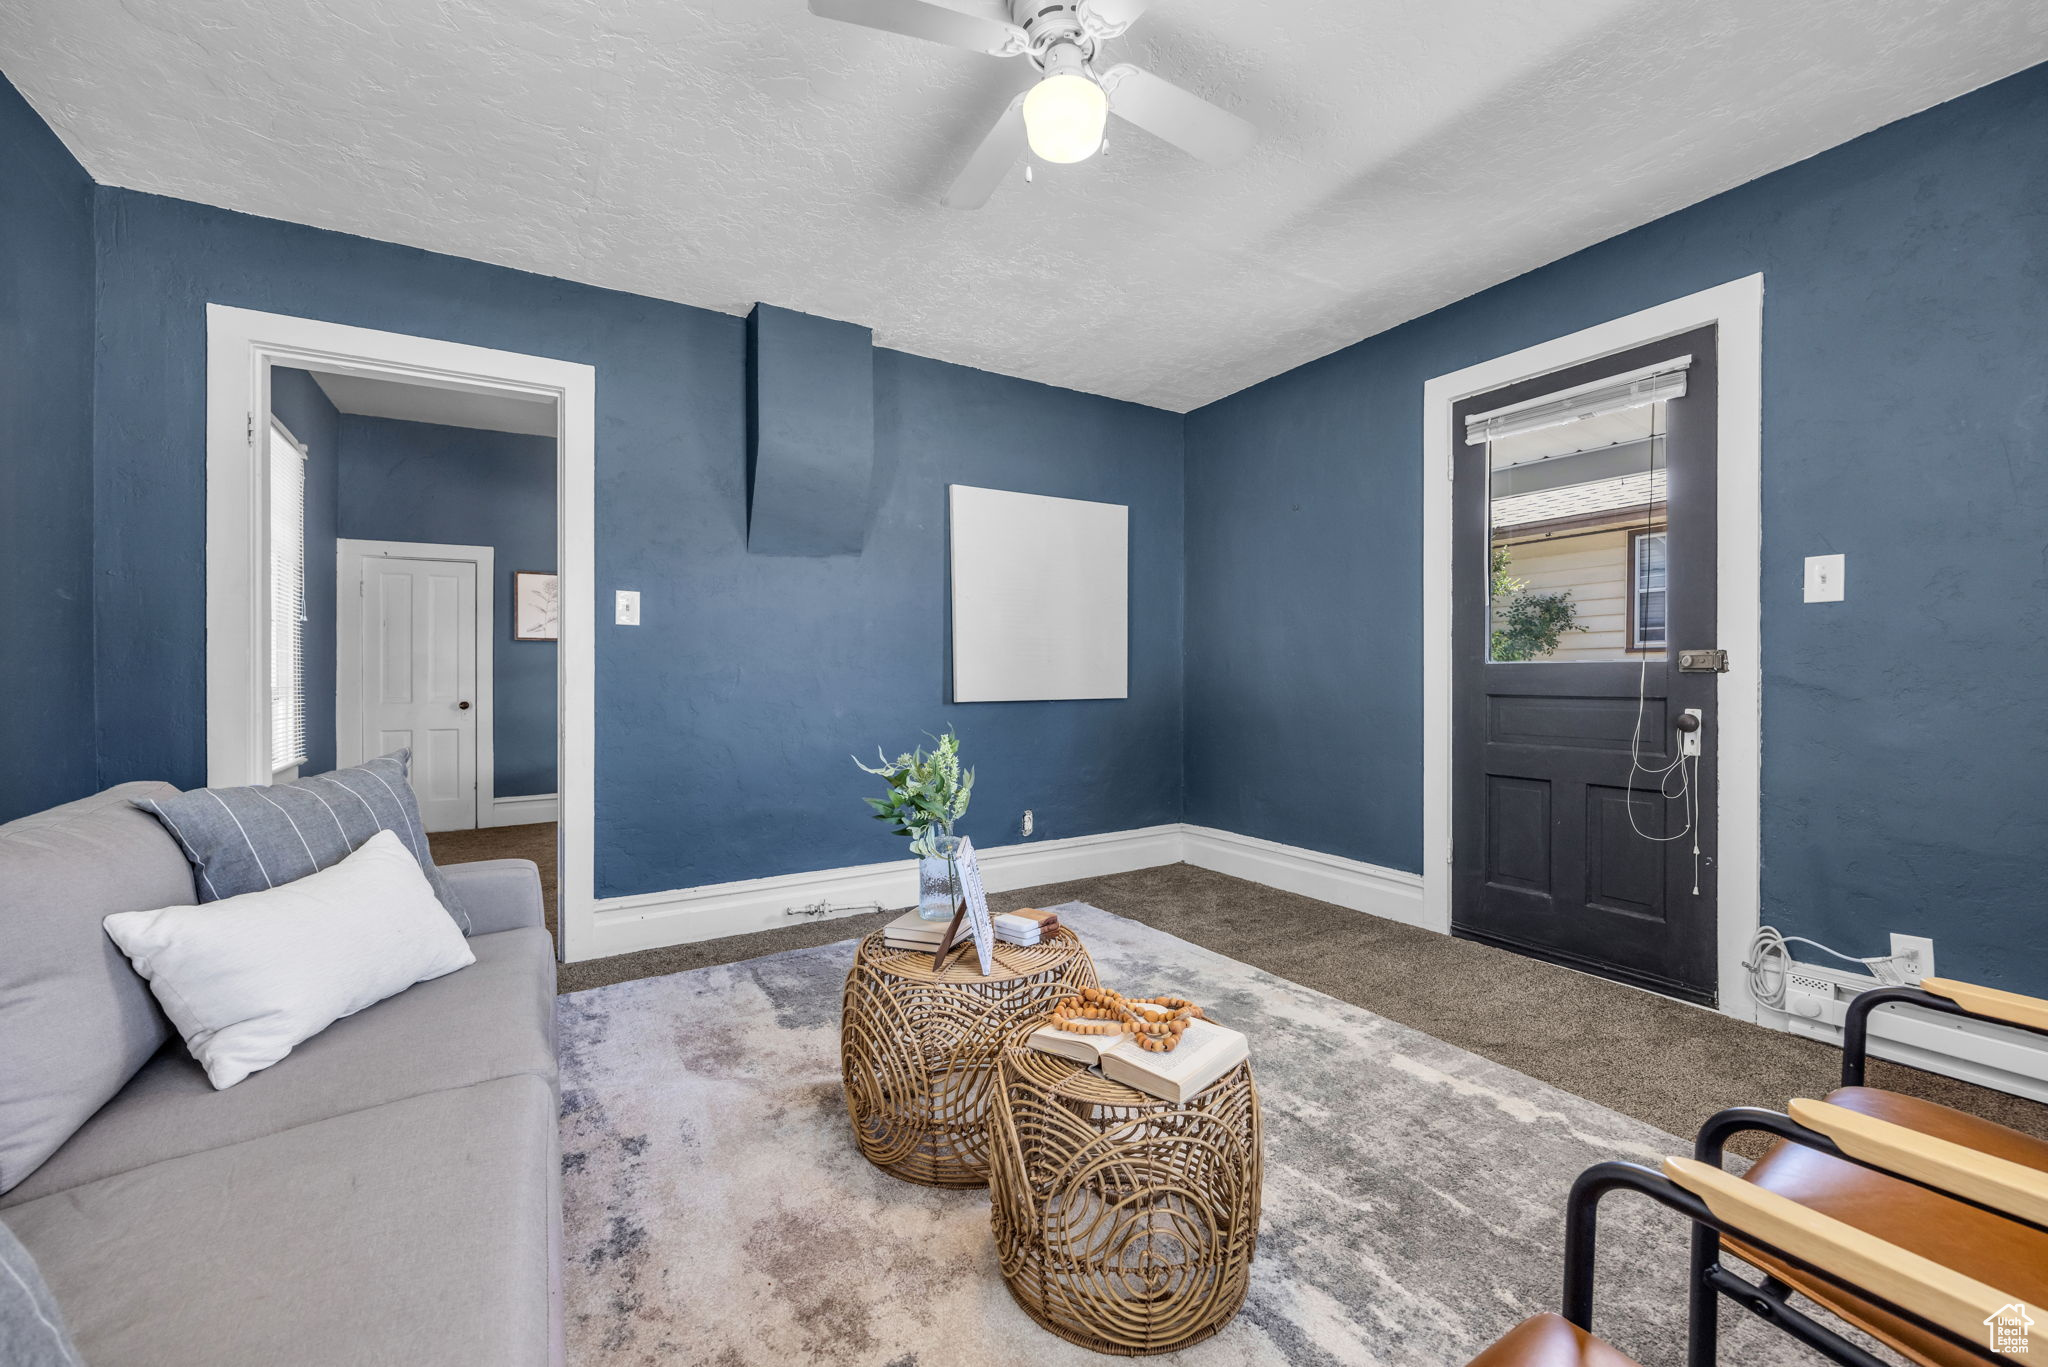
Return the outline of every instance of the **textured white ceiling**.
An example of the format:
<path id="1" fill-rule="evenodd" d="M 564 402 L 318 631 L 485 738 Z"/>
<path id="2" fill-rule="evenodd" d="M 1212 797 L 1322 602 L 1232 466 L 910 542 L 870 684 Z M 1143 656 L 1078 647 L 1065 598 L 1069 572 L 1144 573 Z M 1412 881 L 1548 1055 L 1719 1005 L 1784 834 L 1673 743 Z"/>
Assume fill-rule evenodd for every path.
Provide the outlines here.
<path id="1" fill-rule="evenodd" d="M 2028 0 L 1161 0 L 1106 56 L 1138 62 L 1253 119 L 1265 136 L 1244 162 L 1213 169 L 1119 124 L 1106 157 L 1008 182 L 979 213 L 948 212 L 936 198 L 1030 68 L 813 18 L 797 0 L 10 0 L 0 7 L 0 64 L 99 180 L 738 313 L 758 300 L 869 325 L 882 345 L 1180 411 L 1198 405 L 1880 125 L 2048 58 L 2048 5 Z"/>
<path id="2" fill-rule="evenodd" d="M 553 399 L 531 399 L 501 392 L 483 393 L 313 370 L 310 374 L 340 413 L 478 429 L 504 433 L 554 437 L 558 427 Z"/>

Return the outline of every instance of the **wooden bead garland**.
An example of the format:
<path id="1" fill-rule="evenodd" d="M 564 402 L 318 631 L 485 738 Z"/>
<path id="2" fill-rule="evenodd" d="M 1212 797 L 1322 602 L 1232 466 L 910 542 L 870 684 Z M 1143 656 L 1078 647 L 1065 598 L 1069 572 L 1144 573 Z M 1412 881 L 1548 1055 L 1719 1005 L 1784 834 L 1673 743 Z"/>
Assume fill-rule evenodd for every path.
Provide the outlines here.
<path id="1" fill-rule="evenodd" d="M 1130 999 L 1110 989 L 1086 986 L 1078 996 L 1063 999 L 1054 1006 L 1051 1023 L 1054 1028 L 1087 1035 L 1132 1034 L 1142 1049 L 1154 1052 L 1171 1052 L 1178 1044 L 1191 1019 L 1207 1019 L 1199 1006 L 1183 998 L 1164 996 Z"/>

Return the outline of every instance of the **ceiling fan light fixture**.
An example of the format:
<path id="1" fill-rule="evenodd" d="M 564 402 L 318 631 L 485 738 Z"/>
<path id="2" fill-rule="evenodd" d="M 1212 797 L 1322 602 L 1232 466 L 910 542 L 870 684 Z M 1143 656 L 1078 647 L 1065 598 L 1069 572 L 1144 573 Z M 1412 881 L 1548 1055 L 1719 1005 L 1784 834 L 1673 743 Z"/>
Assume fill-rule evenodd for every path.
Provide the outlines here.
<path id="1" fill-rule="evenodd" d="M 1064 164 L 1082 162 L 1095 154 L 1102 146 L 1109 101 L 1101 86 L 1088 76 L 1071 70 L 1049 74 L 1027 93 L 1022 108 L 1030 151 L 1045 162 Z"/>

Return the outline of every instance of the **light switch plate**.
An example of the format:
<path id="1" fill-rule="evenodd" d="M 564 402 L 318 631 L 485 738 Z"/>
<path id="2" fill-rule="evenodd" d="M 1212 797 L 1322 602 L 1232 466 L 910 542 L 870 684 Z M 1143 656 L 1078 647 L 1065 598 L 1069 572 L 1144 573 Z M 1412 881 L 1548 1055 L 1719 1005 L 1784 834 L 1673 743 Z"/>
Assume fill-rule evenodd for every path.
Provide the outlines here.
<path id="1" fill-rule="evenodd" d="M 620 625 L 639 625 L 641 621 L 640 612 L 640 595 L 638 591 L 620 590 L 616 592 L 616 607 L 615 622 Z"/>
<path id="2" fill-rule="evenodd" d="M 1844 601 L 1845 554 L 1832 554 L 1805 557 L 1804 598 L 1807 603 Z"/>

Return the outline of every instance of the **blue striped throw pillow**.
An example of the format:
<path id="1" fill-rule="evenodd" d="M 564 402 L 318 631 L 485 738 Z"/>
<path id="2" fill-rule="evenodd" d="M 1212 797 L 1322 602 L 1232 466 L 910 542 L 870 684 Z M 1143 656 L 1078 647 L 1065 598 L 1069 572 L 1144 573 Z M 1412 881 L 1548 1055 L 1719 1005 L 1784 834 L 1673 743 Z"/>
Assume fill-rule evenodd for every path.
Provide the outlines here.
<path id="1" fill-rule="evenodd" d="M 355 767 L 275 785 L 195 790 L 170 797 L 135 799 L 134 805 L 156 817 L 178 842 L 196 873 L 198 900 L 203 903 L 277 887 L 336 864 L 382 830 L 391 830 L 415 857 L 436 896 L 466 936 L 472 930 L 468 916 L 432 859 L 408 774 L 410 751 L 403 749 Z"/>

